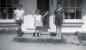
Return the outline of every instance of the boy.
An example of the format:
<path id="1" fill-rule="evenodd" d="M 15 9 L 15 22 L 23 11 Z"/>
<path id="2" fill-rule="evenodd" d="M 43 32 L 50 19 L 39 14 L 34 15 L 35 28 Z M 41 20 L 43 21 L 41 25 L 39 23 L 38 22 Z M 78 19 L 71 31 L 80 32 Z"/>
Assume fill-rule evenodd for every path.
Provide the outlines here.
<path id="1" fill-rule="evenodd" d="M 18 36 L 18 37 L 22 37 L 21 30 L 21 25 L 23 20 L 24 10 L 21 8 L 23 7 L 20 3 L 19 5 L 18 3 L 17 8 L 14 12 L 15 16 L 15 20 L 18 26 L 18 32 L 17 30 Z"/>

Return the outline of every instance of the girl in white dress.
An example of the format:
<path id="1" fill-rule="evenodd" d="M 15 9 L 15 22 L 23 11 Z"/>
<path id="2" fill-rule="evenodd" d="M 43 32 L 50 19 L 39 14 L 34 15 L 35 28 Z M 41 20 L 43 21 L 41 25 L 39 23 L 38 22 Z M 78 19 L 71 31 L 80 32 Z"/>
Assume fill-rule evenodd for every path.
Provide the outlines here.
<path id="1" fill-rule="evenodd" d="M 43 16 L 41 15 L 40 14 L 40 10 L 37 10 L 35 12 L 36 14 L 34 16 L 35 21 L 34 19 L 35 23 L 34 24 L 36 28 L 36 34 L 32 34 L 35 36 L 40 36 L 41 32 L 40 33 L 40 29 L 43 25 L 43 21 L 41 20 L 50 12 L 46 12 Z"/>
<path id="2" fill-rule="evenodd" d="M 34 15 L 34 19 L 35 23 L 34 24 L 36 28 L 36 33 L 32 35 L 36 36 L 40 36 L 40 29 L 43 25 L 42 20 L 42 16 L 40 14 L 40 10 L 36 10 L 35 13 L 37 14 Z"/>

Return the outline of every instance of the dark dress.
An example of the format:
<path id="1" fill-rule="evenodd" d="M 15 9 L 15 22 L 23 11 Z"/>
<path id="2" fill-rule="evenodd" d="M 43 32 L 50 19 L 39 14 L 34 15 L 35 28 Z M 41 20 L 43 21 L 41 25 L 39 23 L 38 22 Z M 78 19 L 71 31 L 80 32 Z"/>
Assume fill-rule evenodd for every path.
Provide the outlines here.
<path id="1" fill-rule="evenodd" d="M 54 11 L 55 15 L 55 25 L 57 26 L 61 26 L 63 22 L 63 9 L 59 10 L 57 9 Z"/>

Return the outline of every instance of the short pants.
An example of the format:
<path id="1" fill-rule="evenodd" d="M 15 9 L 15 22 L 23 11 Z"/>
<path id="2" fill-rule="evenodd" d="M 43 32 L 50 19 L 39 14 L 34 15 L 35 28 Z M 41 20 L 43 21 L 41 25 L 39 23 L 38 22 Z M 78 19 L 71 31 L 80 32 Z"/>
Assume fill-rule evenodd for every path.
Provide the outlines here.
<path id="1" fill-rule="evenodd" d="M 21 25 L 23 21 L 21 20 L 16 20 L 16 24 L 20 26 L 21 26 Z"/>

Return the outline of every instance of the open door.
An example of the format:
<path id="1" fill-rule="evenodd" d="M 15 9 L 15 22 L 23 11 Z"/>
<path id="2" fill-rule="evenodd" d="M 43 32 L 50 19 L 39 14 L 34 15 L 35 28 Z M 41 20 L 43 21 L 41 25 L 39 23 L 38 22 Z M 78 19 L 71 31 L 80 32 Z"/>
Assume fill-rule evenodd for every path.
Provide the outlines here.
<path id="1" fill-rule="evenodd" d="M 37 0 L 37 9 L 41 10 L 41 12 L 49 10 L 49 0 Z"/>
<path id="2" fill-rule="evenodd" d="M 49 12 L 49 0 L 37 0 L 37 9 L 41 10 L 41 15 L 45 14 L 48 10 Z M 43 20 L 43 26 L 48 27 L 49 27 L 49 15 L 50 14 L 46 15 L 45 19 L 44 17 Z"/>

